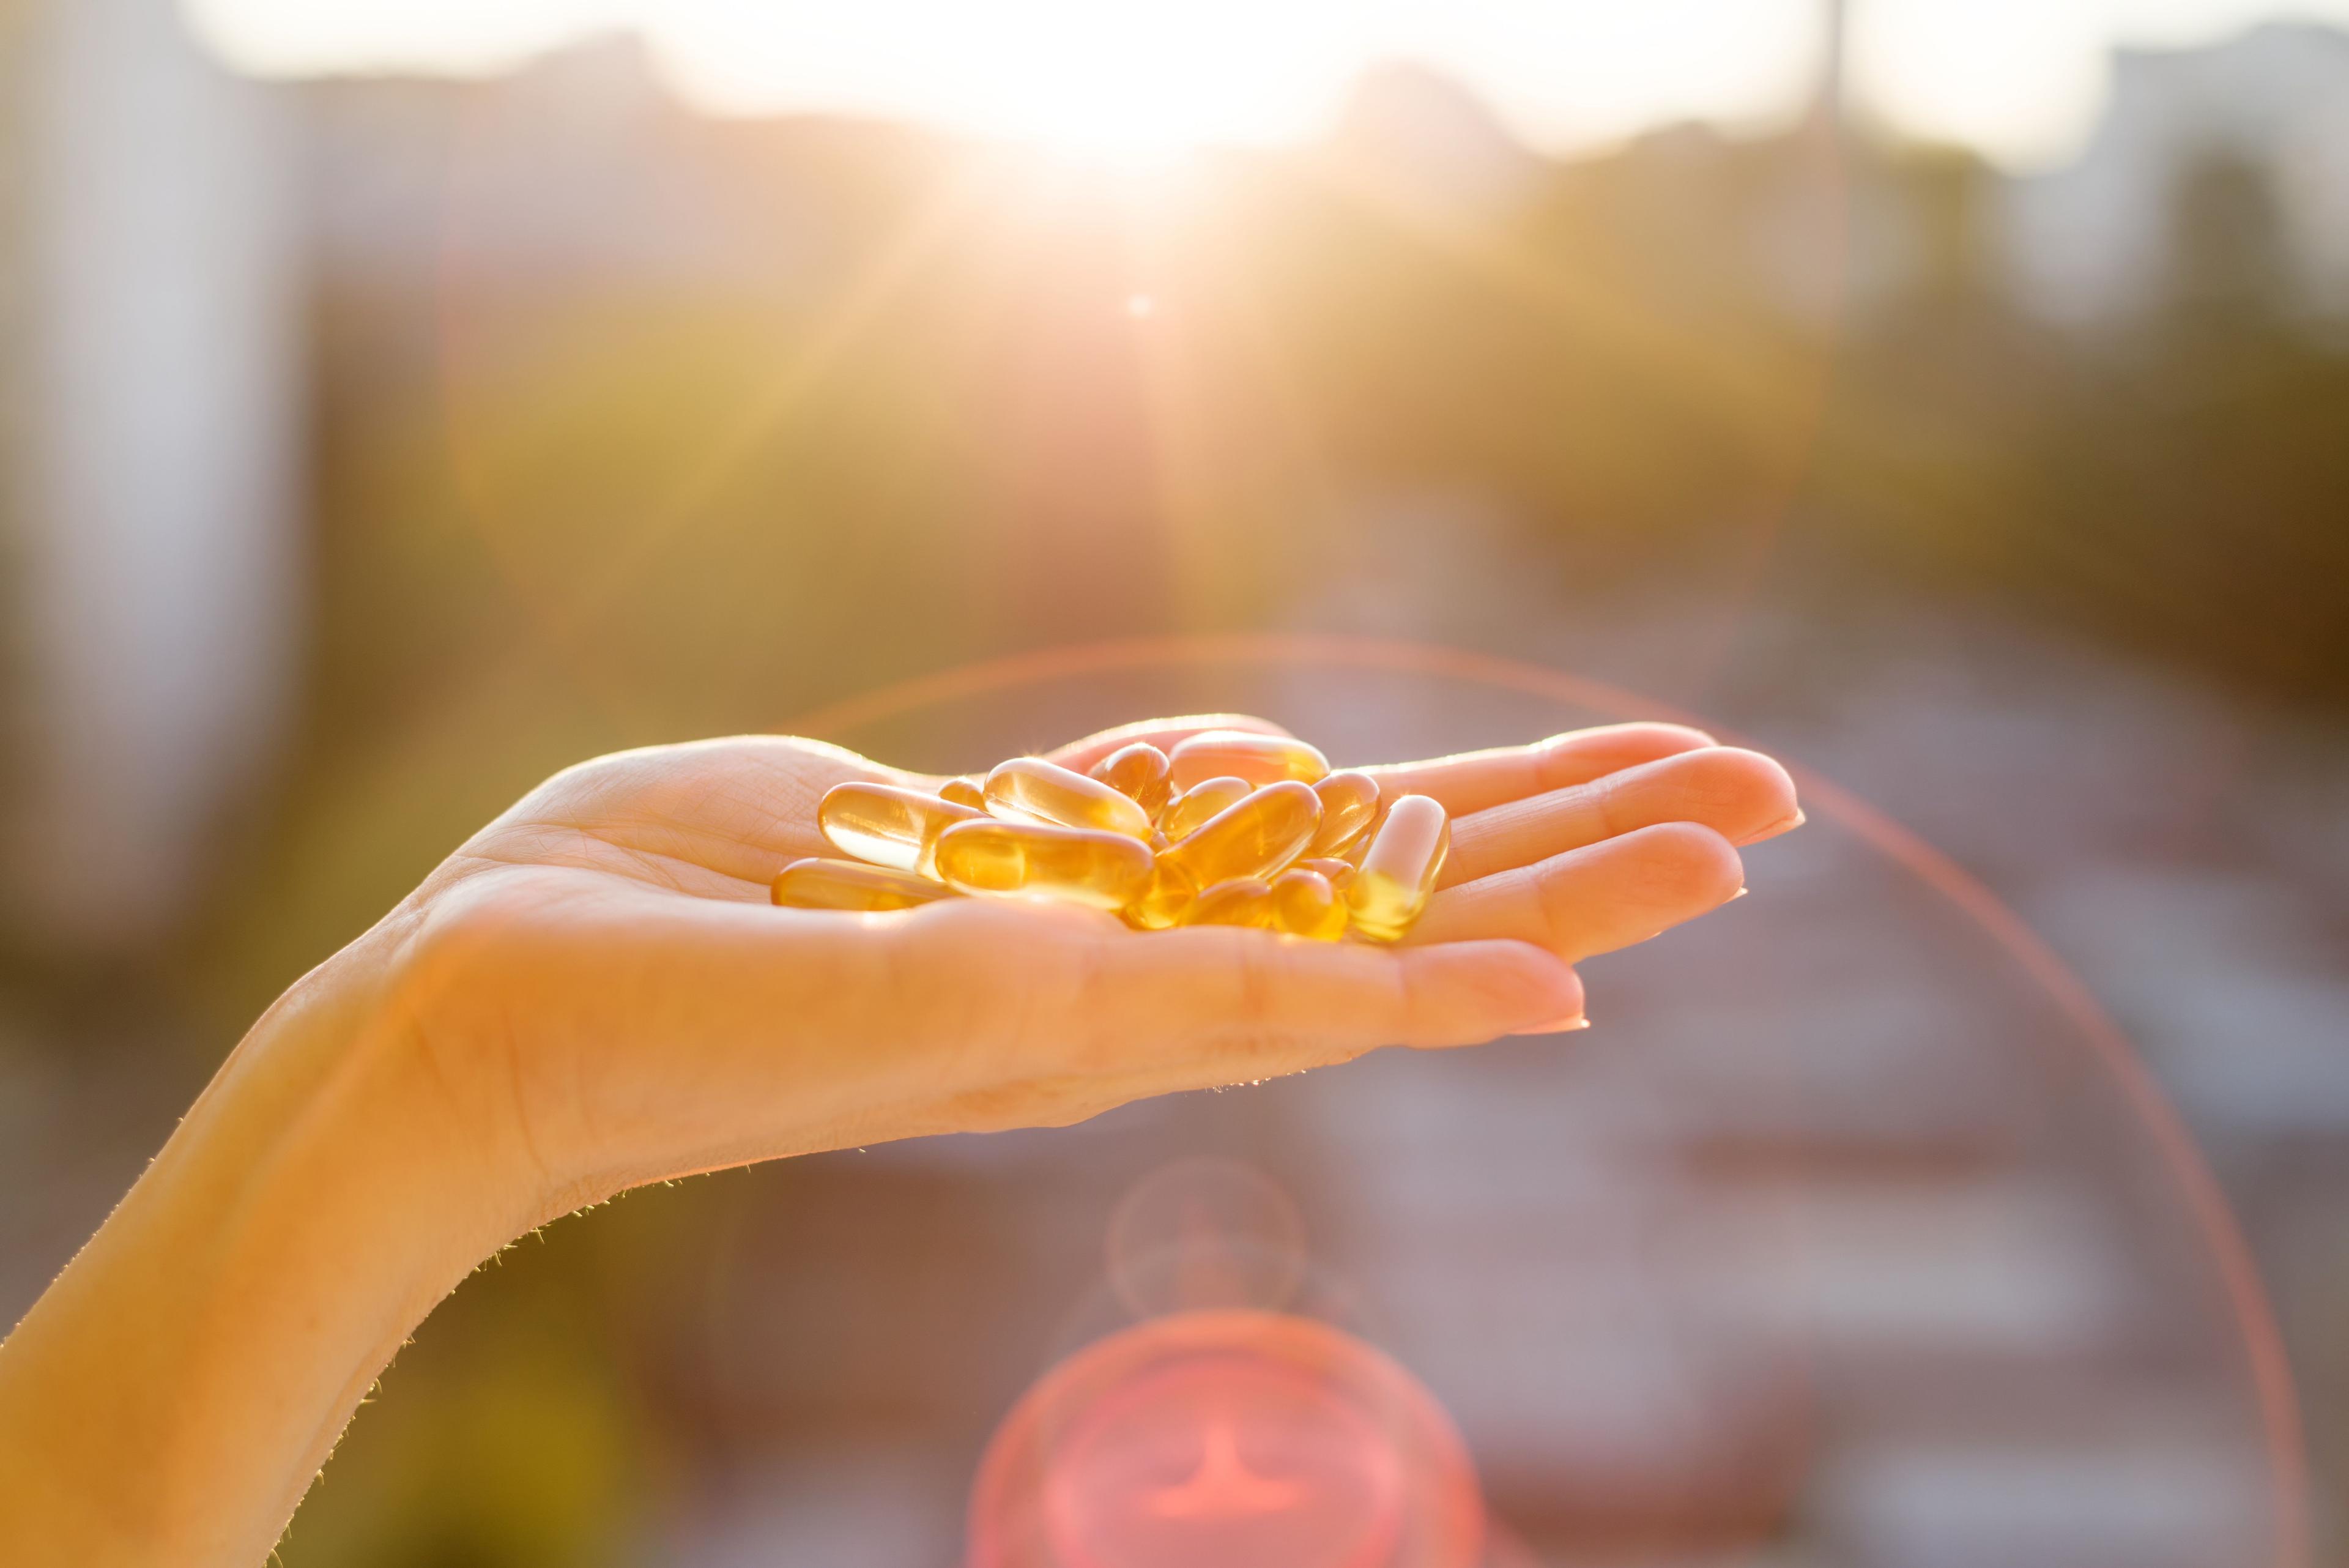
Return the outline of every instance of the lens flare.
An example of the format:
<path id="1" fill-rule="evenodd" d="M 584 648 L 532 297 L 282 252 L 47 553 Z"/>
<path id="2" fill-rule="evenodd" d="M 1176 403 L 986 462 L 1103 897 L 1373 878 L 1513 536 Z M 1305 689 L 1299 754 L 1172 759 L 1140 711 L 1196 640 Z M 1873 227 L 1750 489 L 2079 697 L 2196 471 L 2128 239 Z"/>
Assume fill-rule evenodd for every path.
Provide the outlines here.
<path id="1" fill-rule="evenodd" d="M 1475 1568 L 1484 1552 L 1484 1511 L 1474 1471 L 1448 1416 L 1412 1375 L 1373 1347 L 1313 1319 L 1253 1311 L 1216 1311 L 1157 1318 L 1094 1344 L 1052 1370 L 1017 1406 L 988 1446 L 970 1502 L 968 1568 Z"/>

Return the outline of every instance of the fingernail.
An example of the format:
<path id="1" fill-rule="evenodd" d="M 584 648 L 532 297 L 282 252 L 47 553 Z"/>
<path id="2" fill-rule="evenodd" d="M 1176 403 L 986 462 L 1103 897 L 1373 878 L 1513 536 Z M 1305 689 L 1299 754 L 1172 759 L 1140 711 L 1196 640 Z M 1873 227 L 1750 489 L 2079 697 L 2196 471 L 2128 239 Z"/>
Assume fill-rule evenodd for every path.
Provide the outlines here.
<path id="1" fill-rule="evenodd" d="M 1586 1015 L 1577 1014 L 1565 1018 L 1511 1031 L 1512 1035 L 1536 1035 L 1582 1031 L 1589 1027 L 1589 1022 Z"/>
<path id="2" fill-rule="evenodd" d="M 1806 815 L 1798 807 L 1790 815 L 1775 821 L 1756 831 L 1741 842 L 1753 843 L 1798 828 L 1806 823 Z"/>
<path id="3" fill-rule="evenodd" d="M 1751 888 L 1742 886 L 1730 896 L 1730 901 L 1746 897 Z"/>

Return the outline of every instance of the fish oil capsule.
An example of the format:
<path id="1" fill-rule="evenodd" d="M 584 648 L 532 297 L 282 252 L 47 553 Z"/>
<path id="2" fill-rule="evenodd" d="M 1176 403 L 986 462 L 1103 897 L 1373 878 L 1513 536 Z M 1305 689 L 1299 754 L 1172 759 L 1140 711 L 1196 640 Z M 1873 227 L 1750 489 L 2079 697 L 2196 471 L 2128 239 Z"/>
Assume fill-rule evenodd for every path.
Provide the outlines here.
<path id="1" fill-rule="evenodd" d="M 916 789 L 862 782 L 849 782 L 833 786 L 823 796 L 818 812 L 819 827 L 833 846 L 855 860 L 926 875 L 936 837 L 956 822 L 974 819 L 984 814 Z"/>
<path id="2" fill-rule="evenodd" d="M 978 811 L 986 810 L 986 802 L 981 781 L 972 776 L 958 776 L 946 781 L 937 791 L 939 797 L 950 803 Z"/>
<path id="3" fill-rule="evenodd" d="M 1297 867 L 1315 871 L 1323 877 L 1336 892 L 1342 894 L 1346 887 L 1357 874 L 1357 867 L 1348 860 L 1330 857 L 1307 857 L 1297 862 Z"/>
<path id="4" fill-rule="evenodd" d="M 938 838 L 934 856 L 936 874 L 950 886 L 968 892 L 1042 896 L 1114 910 L 1133 903 L 1148 888 L 1154 867 L 1150 850 L 1138 839 L 1126 835 L 1031 822 L 980 818 L 956 824 Z"/>
<path id="5" fill-rule="evenodd" d="M 1320 941 L 1335 941 L 1344 934 L 1349 925 L 1349 913 L 1326 877 L 1318 872 L 1299 867 L 1283 872 L 1271 882 L 1270 892 L 1275 929 L 1289 934 Z"/>
<path id="6" fill-rule="evenodd" d="M 774 877 L 771 888 L 771 903 L 784 907 L 872 912 L 902 909 L 957 896 L 949 888 L 909 872 L 846 860 L 811 857 L 793 862 Z"/>
<path id="7" fill-rule="evenodd" d="M 1269 877 L 1297 858 L 1319 827 L 1320 802 L 1309 784 L 1288 780 L 1255 790 L 1235 805 L 1216 815 L 1164 852 L 1164 857 L 1205 889 L 1230 879 Z"/>
<path id="8" fill-rule="evenodd" d="M 1178 923 L 1198 892 L 1196 888 L 1179 867 L 1169 866 L 1162 858 L 1154 867 L 1152 877 L 1142 894 L 1123 911 L 1127 923 L 1144 930 L 1161 930 Z"/>
<path id="9" fill-rule="evenodd" d="M 1170 841 L 1177 841 L 1222 811 L 1244 799 L 1255 788 L 1247 780 L 1233 776 L 1221 776 L 1202 781 L 1174 797 L 1161 819 L 1162 831 Z"/>
<path id="10" fill-rule="evenodd" d="M 984 790 L 988 811 L 1001 818 L 1115 834 L 1145 842 L 1154 829 L 1150 815 L 1136 801 L 1102 783 L 1041 758 L 1023 757 L 1003 762 L 988 774 Z"/>
<path id="11" fill-rule="evenodd" d="M 1381 795 L 1378 783 L 1367 774 L 1350 770 L 1330 774 L 1312 785 L 1321 803 L 1321 823 L 1307 854 L 1316 857 L 1335 857 L 1368 832 L 1378 814 Z"/>
<path id="12" fill-rule="evenodd" d="M 1330 772 L 1326 757 L 1317 749 L 1295 738 L 1236 731 L 1203 731 L 1176 744 L 1169 757 L 1175 786 L 1186 789 L 1204 780 L 1226 774 L 1239 776 L 1258 786 L 1292 780 L 1311 785 Z"/>
<path id="13" fill-rule="evenodd" d="M 1393 803 L 1361 859 L 1360 869 L 1345 894 L 1354 927 L 1375 940 L 1392 941 L 1402 937 L 1425 907 L 1450 846 L 1450 823 L 1441 805 L 1425 795 L 1404 795 Z"/>
<path id="14" fill-rule="evenodd" d="M 1272 929 L 1277 919 L 1271 886 L 1260 878 L 1248 877 L 1224 880 L 1200 893 L 1184 912 L 1180 923 L 1186 926 L 1220 925 Z"/>
<path id="15" fill-rule="evenodd" d="M 1135 801 L 1154 822 L 1173 797 L 1174 790 L 1170 774 L 1171 765 L 1165 753 L 1149 742 L 1135 742 L 1111 753 L 1093 765 L 1088 775 Z"/>

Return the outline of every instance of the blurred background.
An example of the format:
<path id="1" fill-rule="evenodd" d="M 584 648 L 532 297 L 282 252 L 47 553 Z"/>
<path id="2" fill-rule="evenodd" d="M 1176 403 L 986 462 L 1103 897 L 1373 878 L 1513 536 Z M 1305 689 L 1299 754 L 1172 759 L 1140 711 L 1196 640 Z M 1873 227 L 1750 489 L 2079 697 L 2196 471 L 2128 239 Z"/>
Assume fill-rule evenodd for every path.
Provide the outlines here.
<path id="1" fill-rule="evenodd" d="M 1772 0 L 874 4 L 0 0 L 0 1314 L 12 1322 L 102 1217 L 254 1013 L 545 773 L 607 748 L 767 728 L 910 678 L 1017 652 L 1163 634 L 1350 633 L 1464 648 L 1608 683 L 1566 691 L 1242 644 L 1187 660 L 1128 656 L 866 709 L 828 736 L 916 765 L 963 769 L 1154 709 L 1257 708 L 1351 760 L 1514 741 L 1669 705 L 1852 787 L 1983 881 L 2085 981 L 2138 1046 L 2225 1188 L 2274 1302 L 2308 1427 L 2316 1562 L 2349 1559 L 2349 5 L 2340 0 Z M 2251 1564 L 2288 1540 L 2242 1328 L 2173 1163 L 2044 980 L 1847 813 L 1815 810 L 1812 829 L 1750 857 L 1755 897 L 1661 944 L 1590 965 L 1594 1031 L 1124 1111 L 1081 1129 L 829 1156 L 639 1193 L 525 1241 L 432 1317 L 360 1417 L 283 1546 L 288 1565 L 953 1563 L 978 1447 L 1024 1386 L 1102 1326 L 1102 1239 L 1121 1192 L 1186 1155 L 1245 1158 L 1295 1199 L 1327 1288 L 1452 1409 L 1505 1517 L 1537 1562 L 1580 1565 Z"/>

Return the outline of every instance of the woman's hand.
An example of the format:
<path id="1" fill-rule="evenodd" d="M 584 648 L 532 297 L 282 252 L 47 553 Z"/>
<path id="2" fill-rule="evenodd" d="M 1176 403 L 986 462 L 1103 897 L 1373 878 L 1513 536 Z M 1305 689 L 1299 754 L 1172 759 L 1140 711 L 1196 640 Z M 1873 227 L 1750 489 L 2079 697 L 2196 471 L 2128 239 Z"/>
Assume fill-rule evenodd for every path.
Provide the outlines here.
<path id="1" fill-rule="evenodd" d="M 637 1182 L 780 1155 L 931 1133 L 1069 1122 L 1143 1096 L 1294 1073 L 1392 1043 L 1444 1047 L 1580 1021 L 1575 960 L 1649 937 L 1733 897 L 1744 878 L 1735 847 L 1800 822 L 1789 780 L 1776 763 L 1679 727 L 1640 724 L 1583 732 L 1529 746 L 1379 770 L 1391 791 L 1433 794 L 1455 817 L 1448 879 L 1402 947 L 1316 943 L 1229 928 L 1136 933 L 1097 911 L 972 898 L 870 916 L 771 908 L 766 888 L 783 864 L 823 848 L 813 825 L 822 793 L 846 778 L 932 784 L 812 742 L 754 737 L 617 754 L 560 774 L 471 839 L 379 925 L 292 988 L 238 1047 L 114 1214 L 0 1348 L 0 1562 L 233 1568 L 263 1561 L 361 1397 L 416 1324 L 485 1256 L 534 1223 Z M 1058 753 L 1080 768 L 1125 741 L 1252 722 L 1218 717 L 1130 727 Z"/>
<path id="2" fill-rule="evenodd" d="M 810 741 L 756 736 L 621 753 L 558 774 L 458 851 L 388 920 L 400 946 L 379 1048 L 397 1054 L 472 1134 L 536 1220 L 644 1181 L 766 1158 L 934 1133 L 1063 1124 L 1149 1095 L 1260 1079 L 1348 1059 L 1385 1043 L 1443 1047 L 1578 1023 L 1583 1004 L 1572 961 L 1646 938 L 1728 900 L 1744 883 L 1735 846 L 1798 822 L 1791 783 L 1777 763 L 1680 727 L 1640 723 L 1564 735 L 1537 745 L 1377 770 L 1390 791 L 1431 794 L 1454 813 L 1454 848 L 1442 888 L 1407 945 L 1319 944 L 1222 927 L 1136 934 L 1108 915 L 1078 908 L 975 898 L 866 916 L 771 908 L 767 884 L 792 859 L 828 851 L 814 826 L 823 791 L 849 778 L 933 786 L 936 784 Z M 1080 768 L 1136 737 L 1169 744 L 1196 728 L 1261 723 L 1221 715 L 1132 726 L 1062 748 L 1057 759 Z"/>

